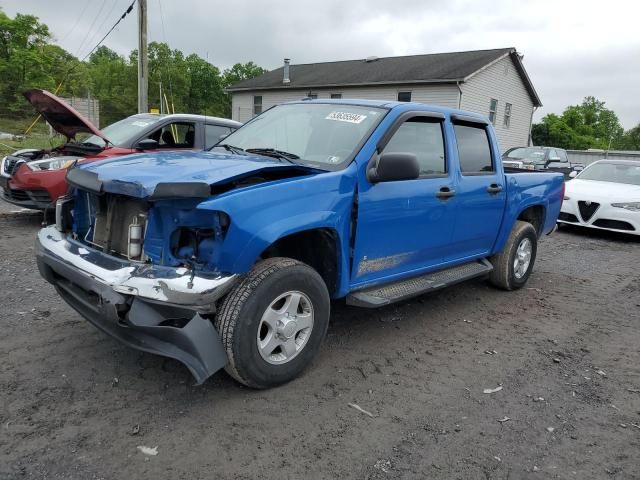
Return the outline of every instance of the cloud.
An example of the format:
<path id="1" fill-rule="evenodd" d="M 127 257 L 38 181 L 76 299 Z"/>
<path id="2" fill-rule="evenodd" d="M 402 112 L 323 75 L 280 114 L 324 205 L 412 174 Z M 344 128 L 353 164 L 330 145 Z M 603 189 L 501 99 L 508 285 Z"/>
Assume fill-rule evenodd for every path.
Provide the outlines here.
<path id="1" fill-rule="evenodd" d="M 619 116 L 626 129 L 640 123 L 640 38 L 637 34 L 637 18 L 633 2 L 611 0 L 605 4 L 595 0 L 542 0 L 537 2 L 445 0 L 327 0 L 320 2 L 305 0 L 272 0 L 267 3 L 247 0 L 228 2 L 201 0 L 179 1 L 149 0 L 149 40 L 165 41 L 188 54 L 194 52 L 223 69 L 237 62 L 253 61 L 269 69 L 280 66 L 284 57 L 291 57 L 293 64 L 358 58 L 507 47 L 515 47 L 525 55 L 524 63 L 545 106 L 536 113 L 536 119 L 550 112 L 560 113 L 567 105 L 579 103 L 586 95 L 593 95 L 606 102 Z M 45 22 L 67 50 L 84 55 L 130 4 L 130 0 L 113 0 L 97 15 L 102 2 L 92 2 L 85 8 L 86 0 L 60 0 L 53 2 L 24 0 L 3 8 L 8 14 L 33 13 Z M 106 45 L 122 54 L 128 54 L 136 45 L 136 10 L 107 39 Z M 92 22 L 99 34 L 92 33 L 83 41 Z M 164 20 L 164 35 L 160 14 L 161 8 Z"/>

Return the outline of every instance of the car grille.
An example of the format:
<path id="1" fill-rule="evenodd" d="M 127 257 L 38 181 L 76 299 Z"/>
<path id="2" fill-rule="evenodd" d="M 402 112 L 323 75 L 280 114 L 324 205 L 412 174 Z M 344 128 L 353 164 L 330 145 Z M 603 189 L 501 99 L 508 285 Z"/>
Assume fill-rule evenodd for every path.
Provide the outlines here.
<path id="1" fill-rule="evenodd" d="M 578 218 L 574 215 L 569 213 L 561 212 L 559 213 L 558 219 L 563 221 L 579 223 Z"/>
<path id="2" fill-rule="evenodd" d="M 22 190 L 8 188 L 8 189 L 3 190 L 4 196 L 7 200 L 11 200 L 20 202 L 29 201 L 29 197 L 26 191 Z"/>
<path id="3" fill-rule="evenodd" d="M 630 231 L 635 231 L 634 227 L 628 222 L 608 219 L 607 219 L 598 219 L 592 224 L 598 227 L 612 229 Z"/>
<path id="4" fill-rule="evenodd" d="M 26 192 L 27 194 L 32 201 L 39 206 L 44 207 L 48 206 L 52 201 L 50 196 L 47 191 L 43 190 L 30 190 Z"/>
<path id="5" fill-rule="evenodd" d="M 522 162 L 510 161 L 503 161 L 503 166 L 513 168 L 517 168 L 521 169 L 523 168 L 523 164 Z"/>
<path id="6" fill-rule="evenodd" d="M 594 214 L 600 205 L 599 203 L 586 201 L 578 201 L 578 206 L 581 216 L 584 221 L 588 221 Z"/>

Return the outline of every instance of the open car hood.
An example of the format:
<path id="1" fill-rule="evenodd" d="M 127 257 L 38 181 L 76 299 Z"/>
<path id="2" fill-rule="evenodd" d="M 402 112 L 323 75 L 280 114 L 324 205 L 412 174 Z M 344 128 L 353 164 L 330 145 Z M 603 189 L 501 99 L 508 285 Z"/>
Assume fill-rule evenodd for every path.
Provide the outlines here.
<path id="1" fill-rule="evenodd" d="M 320 170 L 305 166 L 283 163 L 276 160 L 258 156 L 223 154 L 208 152 L 181 152 L 173 151 L 136 154 L 80 165 L 68 171 L 67 178 L 69 183 L 80 188 L 98 193 L 106 192 L 153 200 L 172 198 L 185 198 L 198 199 L 207 198 L 212 195 L 212 187 L 233 182 L 245 178 L 259 176 L 271 178 L 275 175 L 279 178 L 295 177 L 320 173 Z"/>
<path id="2" fill-rule="evenodd" d="M 69 139 L 74 139 L 77 133 L 86 133 L 93 134 L 108 142 L 108 140 L 100 130 L 71 106 L 66 103 L 60 98 L 45 90 L 37 89 L 33 89 L 23 92 L 23 95 L 39 114 L 41 114 L 54 130 L 63 135 Z"/>

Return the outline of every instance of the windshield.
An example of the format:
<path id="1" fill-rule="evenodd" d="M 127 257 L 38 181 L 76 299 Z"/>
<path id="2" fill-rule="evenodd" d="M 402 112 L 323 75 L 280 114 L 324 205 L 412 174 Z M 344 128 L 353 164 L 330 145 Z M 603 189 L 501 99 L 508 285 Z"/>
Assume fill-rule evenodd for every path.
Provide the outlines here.
<path id="1" fill-rule="evenodd" d="M 377 124 L 385 113 L 385 109 L 339 104 L 301 103 L 281 105 L 268 110 L 222 140 L 216 148 L 225 145 L 251 151 L 254 148 L 258 154 L 270 149 L 287 154 L 287 158 L 295 162 L 310 162 L 326 166 L 340 164 L 349 158 L 359 144 Z"/>
<path id="2" fill-rule="evenodd" d="M 640 163 L 637 165 L 606 162 L 594 164 L 583 170 L 578 177 L 582 180 L 590 180 L 628 184 L 640 186 Z"/>
<path id="3" fill-rule="evenodd" d="M 149 126 L 160 120 L 160 117 L 147 117 L 131 116 L 107 126 L 101 130 L 105 137 L 114 145 L 118 146 L 124 144 Z M 103 147 L 105 146 L 104 140 L 96 135 L 92 135 L 83 141 Z"/>
<path id="4" fill-rule="evenodd" d="M 529 160 L 533 161 L 538 160 L 543 160 L 545 155 L 544 150 L 537 148 L 517 148 L 507 153 L 507 158 L 516 159 Z"/>

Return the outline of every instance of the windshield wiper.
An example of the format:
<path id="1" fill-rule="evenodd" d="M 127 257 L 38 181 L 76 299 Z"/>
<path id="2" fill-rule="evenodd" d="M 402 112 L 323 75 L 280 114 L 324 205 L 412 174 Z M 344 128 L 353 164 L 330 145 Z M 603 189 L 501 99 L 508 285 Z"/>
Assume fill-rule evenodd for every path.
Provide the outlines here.
<path id="1" fill-rule="evenodd" d="M 260 155 L 267 156 L 288 161 L 290 163 L 295 164 L 297 163 L 293 161 L 301 158 L 297 155 L 289 152 L 278 150 L 271 148 L 251 148 L 244 150 L 249 153 L 254 153 Z"/>
<path id="2" fill-rule="evenodd" d="M 226 144 L 219 144 L 215 145 L 210 149 L 217 148 L 223 148 L 226 150 L 235 154 L 241 154 L 246 151 L 245 150 L 239 147 L 228 144 L 224 143 Z"/>

